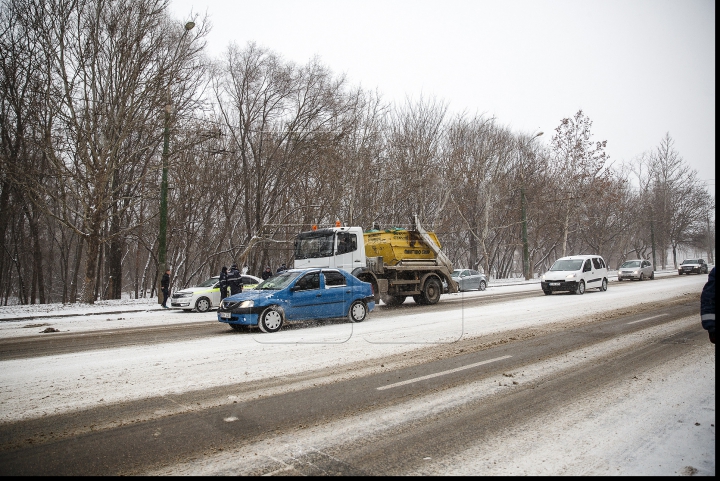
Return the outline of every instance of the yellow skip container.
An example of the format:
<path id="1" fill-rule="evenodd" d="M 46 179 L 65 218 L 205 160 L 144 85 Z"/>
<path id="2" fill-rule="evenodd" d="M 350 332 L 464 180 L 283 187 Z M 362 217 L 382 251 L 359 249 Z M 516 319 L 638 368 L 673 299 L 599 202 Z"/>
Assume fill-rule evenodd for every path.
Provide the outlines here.
<path id="1" fill-rule="evenodd" d="M 422 240 L 417 232 L 399 228 L 379 231 L 381 230 L 373 230 L 364 232 L 365 250 L 366 257 L 382 257 L 385 265 L 395 265 L 404 260 L 435 260 L 436 256 L 433 250 Z M 427 233 L 440 249 L 440 244 L 434 232 Z"/>

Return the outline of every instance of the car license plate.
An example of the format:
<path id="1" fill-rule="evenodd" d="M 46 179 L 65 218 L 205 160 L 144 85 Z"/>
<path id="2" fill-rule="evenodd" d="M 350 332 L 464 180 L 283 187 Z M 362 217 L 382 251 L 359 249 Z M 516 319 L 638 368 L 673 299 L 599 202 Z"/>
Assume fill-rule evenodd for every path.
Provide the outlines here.
<path id="1" fill-rule="evenodd" d="M 552 286 L 560 286 L 561 283 L 559 282 L 550 282 L 549 285 Z"/>
<path id="2" fill-rule="evenodd" d="M 232 317 L 230 312 L 221 312 L 220 315 L 221 318 L 228 318 L 228 319 Z"/>

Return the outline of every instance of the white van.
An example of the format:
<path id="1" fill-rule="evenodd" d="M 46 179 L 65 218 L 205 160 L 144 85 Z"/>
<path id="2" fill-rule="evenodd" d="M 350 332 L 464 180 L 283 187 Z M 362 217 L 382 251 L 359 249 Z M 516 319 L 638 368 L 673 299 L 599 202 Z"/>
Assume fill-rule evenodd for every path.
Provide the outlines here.
<path id="1" fill-rule="evenodd" d="M 548 295 L 555 291 L 567 291 L 582 295 L 588 288 L 596 288 L 602 291 L 607 291 L 607 266 L 602 256 L 592 255 L 578 255 L 559 258 L 553 265 L 540 279 L 543 292 Z"/>

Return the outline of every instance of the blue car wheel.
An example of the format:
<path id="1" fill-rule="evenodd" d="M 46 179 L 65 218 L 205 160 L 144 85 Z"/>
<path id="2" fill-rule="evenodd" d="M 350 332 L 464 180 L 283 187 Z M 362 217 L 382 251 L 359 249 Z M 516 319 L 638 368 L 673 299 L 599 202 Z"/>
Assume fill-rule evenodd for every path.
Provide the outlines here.
<path id="1" fill-rule="evenodd" d="M 267 333 L 271 333 L 279 331 L 283 323 L 283 315 L 280 309 L 276 306 L 270 306 L 263 311 L 259 316 L 258 325 L 261 331 Z"/>
<path id="2" fill-rule="evenodd" d="M 364 302 L 360 300 L 355 300 L 351 305 L 349 309 L 348 315 L 348 319 L 352 322 L 362 322 L 366 318 L 367 314 L 367 308 Z"/>

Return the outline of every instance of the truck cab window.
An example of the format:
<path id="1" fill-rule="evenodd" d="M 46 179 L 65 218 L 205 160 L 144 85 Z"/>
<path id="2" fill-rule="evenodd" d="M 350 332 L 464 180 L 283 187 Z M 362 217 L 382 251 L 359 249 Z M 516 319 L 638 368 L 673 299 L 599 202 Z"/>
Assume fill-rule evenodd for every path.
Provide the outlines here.
<path id="1" fill-rule="evenodd" d="M 351 252 L 356 251 L 357 247 L 356 235 L 348 233 L 342 232 L 337 234 L 338 241 L 337 252 L 338 254 L 342 254 Z"/>
<path id="2" fill-rule="evenodd" d="M 294 246 L 295 259 L 307 259 L 333 256 L 333 248 L 334 236 L 332 232 L 326 230 L 321 231 L 305 233 L 299 236 L 296 240 Z"/>

